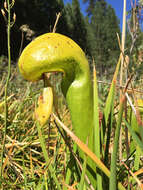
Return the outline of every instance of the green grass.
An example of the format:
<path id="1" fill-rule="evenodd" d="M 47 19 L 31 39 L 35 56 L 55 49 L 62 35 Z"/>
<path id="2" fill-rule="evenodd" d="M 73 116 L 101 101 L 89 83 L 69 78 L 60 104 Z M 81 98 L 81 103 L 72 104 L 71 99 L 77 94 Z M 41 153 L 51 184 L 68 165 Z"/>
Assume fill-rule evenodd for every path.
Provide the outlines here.
<path id="1" fill-rule="evenodd" d="M 143 94 L 142 90 L 143 80 L 135 81 L 127 80 L 121 98 L 117 84 L 121 79 L 117 78 L 125 73 L 120 73 L 121 55 L 117 64 L 115 72 L 112 79 L 108 82 L 104 76 L 105 80 L 98 83 L 95 68 L 93 72 L 94 105 L 94 136 L 95 154 L 88 149 L 87 145 L 83 144 L 72 132 L 72 126 L 69 112 L 64 98 L 61 92 L 60 84 L 62 78 L 61 74 L 54 74 L 50 76 L 50 81 L 55 91 L 53 113 L 44 127 L 42 127 L 34 120 L 34 112 L 38 98 L 42 92 L 43 86 L 42 81 L 33 83 L 25 81 L 20 75 L 16 65 L 11 64 L 10 35 L 11 28 L 14 22 L 10 20 L 12 4 L 7 0 L 8 22 L 8 59 L 3 56 L 0 59 L 0 74 L 0 155 L 0 189 L 8 190 L 52 190 L 61 189 L 68 190 L 72 189 L 83 190 L 93 189 L 86 172 L 86 166 L 88 161 L 88 157 L 94 161 L 96 165 L 96 178 L 97 190 L 105 190 L 142 189 L 143 183 L 143 126 L 142 122 L 143 114 L 143 101 L 138 102 L 138 99 L 143 100 L 142 96 Z M 85 154 L 83 162 L 81 162 L 78 156 L 78 151 L 79 147 Z M 119 137 L 122 128 L 122 139 L 120 147 L 119 145 Z M 138 91 L 132 89 L 138 87 Z M 130 90 L 127 89 L 130 85 Z"/>
<path id="2" fill-rule="evenodd" d="M 78 189 L 82 188 L 87 189 L 87 182 L 83 182 L 83 177 L 82 177 L 80 183 L 80 175 L 83 176 L 84 176 L 86 171 L 84 163 L 83 168 L 83 172 L 80 174 L 79 167 L 73 153 L 75 144 L 63 130 L 62 128 L 57 128 L 57 125 L 51 115 L 50 120 L 42 130 L 43 135 L 45 140 L 45 144 L 47 148 L 47 153 L 49 156 L 49 163 L 45 162 L 44 155 L 41 148 L 36 125 L 33 119 L 33 114 L 37 100 L 43 86 L 42 82 L 34 83 L 28 83 L 23 80 L 15 66 L 12 66 L 12 71 L 15 75 L 10 80 L 10 86 L 8 90 L 8 98 L 11 94 L 12 96 L 8 101 L 8 122 L 2 171 L 1 189 L 56 189 L 57 187 L 53 178 L 53 174 L 49 171 L 51 165 L 53 167 L 53 171 L 61 187 L 67 189 L 68 186 L 74 186 Z M 143 153 L 140 147 L 142 146 L 140 140 L 135 132 L 131 131 L 131 123 L 128 119 L 128 124 L 123 119 L 122 123 L 123 131 L 126 126 L 129 128 L 129 157 L 127 157 L 125 132 L 123 132 L 123 148 L 122 146 L 123 161 L 129 169 L 128 171 L 124 165 L 120 165 L 118 158 L 116 161 L 116 165 L 117 175 L 116 180 L 121 182 L 124 185 L 125 189 L 139 189 L 136 179 L 130 175 L 130 171 L 134 173 L 142 168 L 142 157 Z M 100 133 L 102 140 L 100 145 L 101 149 L 100 155 L 102 160 L 106 160 L 104 162 L 105 166 L 109 167 L 111 162 L 112 146 L 114 139 L 114 132 L 117 124 L 118 118 L 117 112 L 119 111 L 119 107 L 113 107 L 112 127 L 109 135 L 109 131 L 105 127 L 111 125 L 111 114 L 108 114 L 109 123 L 106 124 L 102 118 L 102 123 Z M 60 85 L 61 75 L 56 77 L 52 76 L 52 81 L 59 80 L 58 88 L 55 86 L 55 90 L 58 96 L 58 110 L 61 119 L 67 127 L 68 126 L 72 131 L 69 112 L 67 108 L 63 97 L 60 90 Z M 4 128 L 4 109 L 1 109 L 0 116 L 0 128 L 1 133 L 0 137 L 1 139 Z M 3 73 L 0 77 L 4 79 L 0 82 L 2 92 L 4 87 L 6 75 Z M 102 174 L 102 181 L 107 180 L 106 187 L 103 183 L 103 189 L 107 189 L 109 179 Z M 118 92 L 115 97 L 115 104 L 118 104 Z M 0 97 L 1 102 L 4 100 L 4 91 Z M 138 176 L 138 180 L 141 181 L 143 173 Z M 99 106 L 102 110 L 103 104 L 99 103 Z M 109 149 L 104 155 L 105 147 Z M 100 97 L 105 95 L 100 93 Z M 0 149 L 3 148 L 1 144 Z M 106 138 L 110 135 L 110 138 Z M 108 159 L 104 157 L 106 155 Z"/>

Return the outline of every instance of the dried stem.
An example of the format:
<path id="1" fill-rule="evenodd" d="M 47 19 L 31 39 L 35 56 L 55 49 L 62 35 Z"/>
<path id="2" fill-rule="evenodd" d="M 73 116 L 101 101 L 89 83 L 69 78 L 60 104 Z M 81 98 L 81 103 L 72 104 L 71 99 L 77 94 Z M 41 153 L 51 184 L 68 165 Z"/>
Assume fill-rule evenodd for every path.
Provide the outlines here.
<path id="1" fill-rule="evenodd" d="M 124 57 L 125 41 L 126 25 L 126 0 L 124 0 L 123 16 L 123 20 L 122 33 L 122 45 L 121 43 L 122 51 L 122 56 L 121 63 L 120 78 L 120 86 L 124 85 L 123 84 L 123 73 Z M 119 148 L 119 160 L 122 160 L 122 127 L 120 130 Z M 122 98 L 122 90 L 120 90 L 120 102 Z"/>
<path id="2" fill-rule="evenodd" d="M 8 71 L 5 87 L 5 114 L 4 118 L 5 122 L 4 129 L 2 145 L 1 157 L 0 170 L 0 179 L 2 179 L 2 172 L 3 161 L 5 146 L 6 137 L 8 122 L 8 112 L 7 97 L 8 87 L 10 79 L 11 73 L 11 56 L 10 39 L 11 27 L 12 27 L 15 21 L 14 19 L 11 23 L 11 9 L 13 5 L 11 4 L 9 0 L 8 0 L 4 2 L 6 8 L 5 8 L 8 13 L 7 22 L 7 39 L 8 55 Z"/>
<path id="3" fill-rule="evenodd" d="M 58 22 L 61 15 L 60 11 L 57 15 L 56 13 L 56 19 L 53 29 L 53 33 L 57 32 L 56 31 L 56 27 Z"/>

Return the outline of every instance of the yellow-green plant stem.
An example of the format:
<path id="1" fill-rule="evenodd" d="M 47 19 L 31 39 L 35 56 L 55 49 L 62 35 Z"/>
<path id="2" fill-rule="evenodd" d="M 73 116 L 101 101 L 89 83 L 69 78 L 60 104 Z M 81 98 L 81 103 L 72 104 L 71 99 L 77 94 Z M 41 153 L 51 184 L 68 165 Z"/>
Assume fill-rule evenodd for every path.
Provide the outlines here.
<path id="1" fill-rule="evenodd" d="M 10 41 L 11 24 L 11 19 L 10 21 L 11 13 L 11 9 L 9 0 L 7 0 L 7 6 L 8 16 L 7 31 L 7 39 L 8 55 L 8 71 L 7 78 L 5 86 L 5 118 L 4 116 L 5 122 L 3 135 L 2 148 L 1 155 L 0 170 L 0 179 L 2 179 L 2 170 L 3 158 L 4 154 L 5 142 L 7 129 L 8 121 L 7 123 L 8 119 L 8 113 L 7 98 L 8 85 L 9 83 L 11 71 L 11 56 Z"/>
<path id="2" fill-rule="evenodd" d="M 37 123 L 36 121 L 37 131 L 38 129 L 38 134 L 42 150 L 46 163 L 48 166 L 49 172 L 50 170 L 51 175 L 53 178 L 56 185 L 58 189 L 59 190 L 61 190 L 61 187 L 59 183 L 55 174 L 55 172 L 50 162 L 50 160 L 48 156 L 48 154 L 46 148 L 44 137 L 43 138 L 41 126 L 38 121 Z"/>

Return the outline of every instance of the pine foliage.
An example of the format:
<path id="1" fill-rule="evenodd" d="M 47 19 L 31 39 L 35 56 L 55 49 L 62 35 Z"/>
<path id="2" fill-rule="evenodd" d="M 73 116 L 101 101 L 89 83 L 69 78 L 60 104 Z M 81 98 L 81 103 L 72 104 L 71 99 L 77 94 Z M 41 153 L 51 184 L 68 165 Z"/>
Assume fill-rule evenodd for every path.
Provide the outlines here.
<path id="1" fill-rule="evenodd" d="M 66 11 L 68 27 L 70 30 L 69 35 L 72 39 L 78 43 L 85 52 L 87 55 L 92 56 L 94 55 L 94 48 L 93 44 L 94 38 L 93 32 L 90 24 L 89 23 L 88 19 L 84 17 L 80 10 L 80 5 L 78 0 L 73 0 L 72 3 L 73 4 L 67 4 L 66 7 Z"/>
<path id="2" fill-rule="evenodd" d="M 117 33 L 120 34 L 119 22 L 115 14 L 115 13 L 114 9 L 103 0 L 99 0 L 101 1 L 97 1 L 95 5 L 93 14 L 91 18 L 91 24 L 93 28 L 95 39 L 96 42 L 95 45 L 96 48 L 95 53 L 97 65 L 99 66 L 101 73 L 101 74 L 105 72 L 108 67 L 109 69 L 109 65 L 114 65 L 118 57 L 117 57 L 119 54 L 119 49 L 117 37 Z"/>
<path id="3" fill-rule="evenodd" d="M 64 0 L 30 0 L 18 0 L 15 4 L 13 11 L 16 13 L 16 22 L 12 30 L 12 37 L 11 41 L 12 57 L 13 60 L 17 60 L 20 52 L 27 44 L 37 36 L 44 33 L 52 32 L 56 20 L 56 16 L 60 11 L 61 16 L 56 27 L 56 32 L 66 35 L 70 37 L 79 44 L 91 61 L 95 60 L 97 66 L 103 74 L 110 65 L 114 65 L 119 51 L 117 40 L 116 33 L 120 33 L 119 24 L 114 9 L 110 6 L 103 0 L 83 0 L 83 2 L 87 3 L 87 15 L 82 13 L 79 0 L 74 0 L 70 3 L 64 4 Z M 7 55 L 6 32 L 6 28 L 2 16 L 0 16 L 1 24 L 2 24 L 0 28 L 1 34 L 0 39 L 2 43 L 2 47 L 0 47 L 0 54 Z M 21 29 L 23 26 L 28 28 Z"/>

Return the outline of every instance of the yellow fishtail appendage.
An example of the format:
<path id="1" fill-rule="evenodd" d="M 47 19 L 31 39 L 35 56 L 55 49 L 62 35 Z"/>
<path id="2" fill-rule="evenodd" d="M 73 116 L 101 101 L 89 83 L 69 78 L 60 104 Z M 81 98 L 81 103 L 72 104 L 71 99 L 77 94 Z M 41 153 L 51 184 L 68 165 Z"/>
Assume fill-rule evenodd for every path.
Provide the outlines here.
<path id="1" fill-rule="evenodd" d="M 52 113 L 53 101 L 53 92 L 51 87 L 46 87 L 48 88 L 44 88 L 43 93 L 39 98 L 38 101 L 38 106 L 35 110 L 35 120 L 39 122 L 41 126 L 45 125 L 49 118 L 51 113 Z"/>

